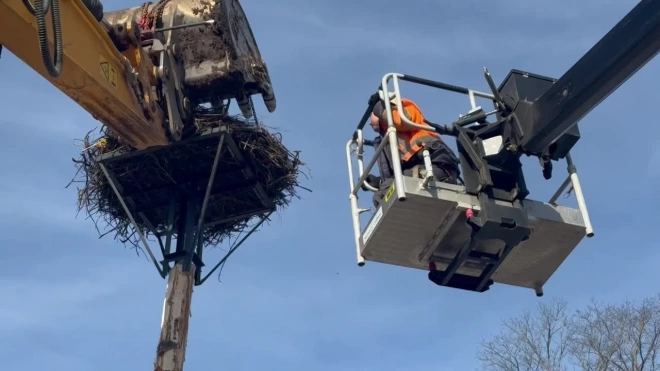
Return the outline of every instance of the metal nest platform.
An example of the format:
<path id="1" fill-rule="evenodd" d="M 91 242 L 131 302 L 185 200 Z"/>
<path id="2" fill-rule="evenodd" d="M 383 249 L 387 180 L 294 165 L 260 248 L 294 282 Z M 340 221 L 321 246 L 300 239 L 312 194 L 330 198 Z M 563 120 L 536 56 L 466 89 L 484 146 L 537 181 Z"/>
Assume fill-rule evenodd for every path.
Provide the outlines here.
<path id="1" fill-rule="evenodd" d="M 152 151 L 121 154 L 110 153 L 102 156 L 99 162 L 104 165 L 121 195 L 138 218 L 137 222 L 156 230 L 162 230 L 168 223 L 170 204 L 182 198 L 192 198 L 203 199 L 218 147 L 222 145 L 220 158 L 211 189 L 205 217 L 205 229 L 229 224 L 236 220 L 248 218 L 274 210 L 276 205 L 266 190 L 263 180 L 256 177 L 253 168 L 239 148 L 228 128 L 224 126 L 209 131 L 187 141 Z M 175 211 L 175 221 L 179 217 Z"/>
<path id="2" fill-rule="evenodd" d="M 123 242 L 137 246 L 150 234 L 158 238 L 162 250 L 166 250 L 159 237 L 168 237 L 167 244 L 183 230 L 186 218 L 194 219 L 197 244 L 209 247 L 219 244 L 226 238 L 249 228 L 253 217 L 267 215 L 279 208 L 287 207 L 291 197 L 296 196 L 299 162 L 296 154 L 287 150 L 276 135 L 268 132 L 263 126 L 233 118 L 219 120 L 212 116 L 197 120 L 197 133 L 186 139 L 167 146 L 138 151 L 130 151 L 120 145 L 116 138 L 105 133 L 98 140 L 85 139 L 87 148 L 80 160 L 76 160 L 84 186 L 79 189 L 79 208 L 87 213 L 96 222 L 102 222 L 110 227 L 101 235 L 112 234 Z"/>

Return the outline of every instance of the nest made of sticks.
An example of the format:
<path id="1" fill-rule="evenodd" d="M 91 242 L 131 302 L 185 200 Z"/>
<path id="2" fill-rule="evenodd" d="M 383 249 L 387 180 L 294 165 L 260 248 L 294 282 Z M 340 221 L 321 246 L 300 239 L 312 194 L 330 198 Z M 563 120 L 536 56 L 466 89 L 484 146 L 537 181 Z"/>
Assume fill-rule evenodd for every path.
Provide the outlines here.
<path id="1" fill-rule="evenodd" d="M 200 135 L 223 125 L 229 128 L 233 139 L 265 193 L 279 211 L 285 209 L 301 188 L 308 190 L 298 183 L 304 164 L 300 161 L 298 152 L 289 151 L 281 142 L 281 136 L 254 120 L 247 120 L 239 116 L 223 117 L 200 108 L 196 113 L 195 125 L 184 140 Z M 84 149 L 78 159 L 73 159 L 78 171 L 71 183 L 78 183 L 78 211 L 83 212 L 93 221 L 101 238 L 110 235 L 124 244 L 140 249 L 140 237 L 98 163 L 99 157 L 107 153 L 124 154 L 135 151 L 122 143 L 120 139 L 106 127 L 89 132 L 82 140 Z M 136 174 L 142 176 L 137 181 L 172 178 L 175 172 L 180 179 L 187 179 L 190 173 L 202 171 L 194 168 L 201 157 L 194 151 L 203 151 L 207 160 L 217 147 L 217 139 L 205 145 L 195 144 L 185 145 L 174 155 L 191 157 L 177 162 L 165 157 L 164 152 L 173 157 L 172 152 L 156 151 L 147 157 L 152 161 L 160 161 L 157 166 L 138 160 L 126 160 L 114 170 L 119 183 L 129 184 L 136 179 Z M 203 238 L 205 247 L 214 247 L 228 238 L 243 232 L 254 224 L 255 215 L 204 227 Z M 247 203 L 249 194 L 230 193 L 216 197 L 209 203 L 207 214 L 219 214 L 239 215 Z M 134 216 L 138 228 L 145 236 L 162 235 L 167 227 L 165 210 L 152 211 L 147 220 Z M 153 192 L 148 197 L 172 197 L 162 193 Z M 221 166 L 215 179 L 226 177 Z M 171 168 L 173 162 L 179 168 Z M 210 167 L 205 175 L 210 176 Z"/>

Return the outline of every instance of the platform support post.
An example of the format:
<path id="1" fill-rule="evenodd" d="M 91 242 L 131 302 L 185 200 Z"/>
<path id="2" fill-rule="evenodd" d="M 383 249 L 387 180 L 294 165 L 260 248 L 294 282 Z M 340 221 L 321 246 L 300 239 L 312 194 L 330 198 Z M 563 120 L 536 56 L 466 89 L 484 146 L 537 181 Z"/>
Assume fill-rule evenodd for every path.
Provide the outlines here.
<path id="1" fill-rule="evenodd" d="M 190 270 L 184 271 L 182 262 L 178 262 L 169 273 L 161 325 L 161 332 L 157 352 L 154 371 L 182 371 L 185 360 L 185 354 L 187 342 L 189 320 L 191 312 L 191 304 L 194 282 L 195 267 L 193 263 Z"/>
<path id="2" fill-rule="evenodd" d="M 191 310 L 193 288 L 196 281 L 196 274 L 202 267 L 197 265 L 193 257 L 199 241 L 197 227 L 197 218 L 200 213 L 201 199 L 193 196 L 179 200 L 179 217 L 177 229 L 176 254 L 179 254 L 175 261 L 173 269 L 169 270 L 166 296 L 164 302 L 160 337 L 158 345 L 154 371 L 182 371 L 184 362 L 187 343 L 188 327 Z"/>
<path id="3" fill-rule="evenodd" d="M 201 202 L 198 197 L 187 197 L 180 201 L 180 213 L 177 230 L 177 236 L 176 251 L 179 255 L 175 261 L 174 266 L 169 272 L 166 293 L 163 308 L 160 339 L 158 344 L 154 371 L 182 371 L 184 362 L 187 343 L 188 327 L 191 310 L 193 288 L 195 284 L 196 272 L 202 268 L 193 261 L 193 255 L 198 244 L 197 219 Z"/>

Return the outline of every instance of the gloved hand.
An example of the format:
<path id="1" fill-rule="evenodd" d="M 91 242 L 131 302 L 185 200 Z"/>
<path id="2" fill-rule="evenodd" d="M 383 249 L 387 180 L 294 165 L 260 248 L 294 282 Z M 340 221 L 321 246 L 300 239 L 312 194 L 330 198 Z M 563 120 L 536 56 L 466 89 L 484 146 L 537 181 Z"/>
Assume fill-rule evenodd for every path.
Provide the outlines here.
<path id="1" fill-rule="evenodd" d="M 379 188 L 381 182 L 381 178 L 380 177 L 369 174 L 365 180 L 365 183 L 375 188 Z M 369 189 L 367 189 L 364 183 L 361 187 L 361 189 L 365 191 L 369 191 Z"/>

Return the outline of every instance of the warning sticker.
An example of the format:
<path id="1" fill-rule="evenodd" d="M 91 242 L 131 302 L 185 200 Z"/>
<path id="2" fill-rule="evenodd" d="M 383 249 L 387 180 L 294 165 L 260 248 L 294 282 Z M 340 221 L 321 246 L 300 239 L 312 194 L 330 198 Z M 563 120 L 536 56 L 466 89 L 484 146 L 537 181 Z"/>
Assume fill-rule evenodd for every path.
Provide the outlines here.
<path id="1" fill-rule="evenodd" d="M 106 58 L 103 57 L 103 55 L 100 55 L 100 68 L 101 74 L 104 78 L 110 85 L 116 89 L 118 85 L 117 78 L 117 72 L 115 68 L 110 65 Z"/>
<path id="2" fill-rule="evenodd" d="M 394 183 L 388 190 L 384 197 L 384 201 L 387 203 L 391 197 L 394 193 L 396 188 Z"/>

